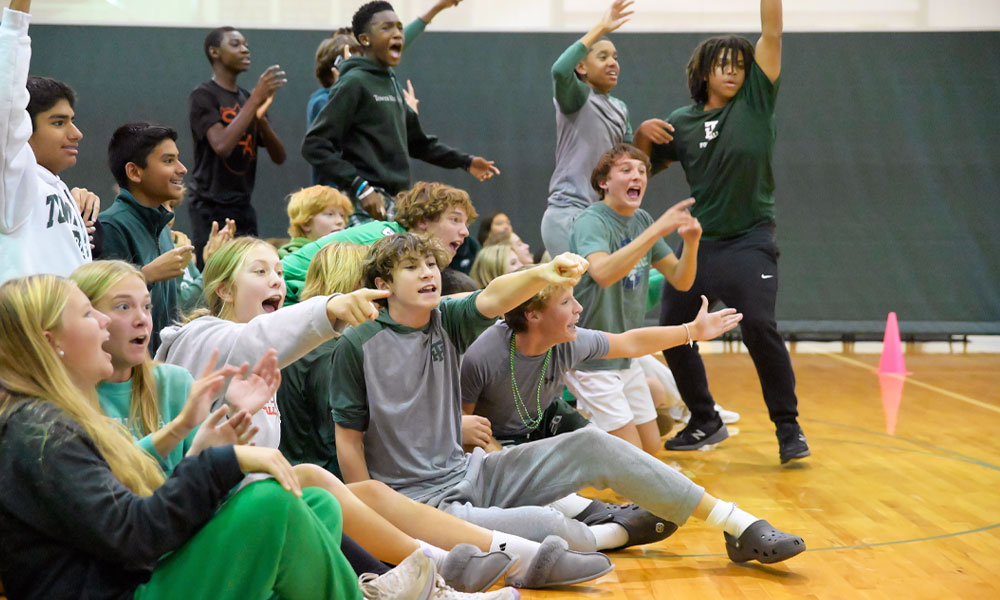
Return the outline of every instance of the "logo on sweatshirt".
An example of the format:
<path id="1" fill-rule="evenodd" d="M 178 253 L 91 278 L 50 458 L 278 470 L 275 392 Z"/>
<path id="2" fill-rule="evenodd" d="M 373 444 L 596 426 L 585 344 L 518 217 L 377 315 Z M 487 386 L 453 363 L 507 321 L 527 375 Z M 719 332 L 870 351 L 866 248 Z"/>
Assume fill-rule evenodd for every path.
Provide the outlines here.
<path id="1" fill-rule="evenodd" d="M 397 97 L 389 95 L 385 95 L 373 94 L 373 98 L 375 102 L 387 102 L 398 103 Z"/>
<path id="2" fill-rule="evenodd" d="M 434 340 L 431 345 L 431 354 L 432 362 L 439 362 L 443 361 L 444 357 L 444 342 L 441 340 Z"/>
<path id="3" fill-rule="evenodd" d="M 699 148 L 703 148 L 707 147 L 708 142 L 718 137 L 719 133 L 715 128 L 718 124 L 718 119 L 713 121 L 707 121 L 704 123 L 705 131 L 705 140 L 699 144 Z"/>

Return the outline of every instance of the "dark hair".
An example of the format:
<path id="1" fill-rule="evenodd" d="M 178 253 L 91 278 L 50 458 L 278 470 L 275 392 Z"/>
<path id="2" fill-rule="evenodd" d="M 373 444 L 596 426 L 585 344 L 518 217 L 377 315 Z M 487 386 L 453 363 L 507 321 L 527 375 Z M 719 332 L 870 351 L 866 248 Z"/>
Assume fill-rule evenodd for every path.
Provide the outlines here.
<path id="1" fill-rule="evenodd" d="M 493 221 L 498 215 L 502 214 L 506 215 L 506 213 L 500 212 L 493 212 L 484 217 L 482 221 L 477 235 L 477 239 L 481 246 L 485 245 L 486 239 L 490 237 Z"/>
<path id="2" fill-rule="evenodd" d="M 212 30 L 206 35 L 204 42 L 204 52 L 210 64 L 213 64 L 213 60 L 210 53 L 210 48 L 219 48 L 225 33 L 236 31 L 236 28 L 231 26 L 223 26 Z"/>
<path id="3" fill-rule="evenodd" d="M 611 169 L 615 162 L 624 155 L 626 155 L 633 159 L 642 161 L 646 168 L 648 173 L 651 169 L 651 165 L 649 159 L 646 154 L 634 146 L 624 143 L 619 143 L 614 146 L 601 155 L 592 173 L 590 180 L 592 188 L 598 192 L 599 196 L 603 199 L 606 191 L 599 184 L 606 182 Z"/>
<path id="4" fill-rule="evenodd" d="M 328 88 L 334 84 L 334 78 L 330 70 L 337 66 L 338 61 L 343 55 L 344 46 L 353 49 L 359 45 L 350 28 L 340 28 L 330 37 L 323 40 L 318 46 L 315 57 L 315 75 L 323 87 Z"/>
<path id="5" fill-rule="evenodd" d="M 434 257 L 440 269 L 444 269 L 450 261 L 448 254 L 436 239 L 426 234 L 410 232 L 391 235 L 384 237 L 373 244 L 370 248 L 362 266 L 362 273 L 364 286 L 371 289 L 376 289 L 375 279 L 380 278 L 387 282 L 392 282 L 392 271 L 402 261 L 415 256 L 422 257 L 430 255 Z"/>
<path id="6" fill-rule="evenodd" d="M 586 54 L 584 55 L 584 59 L 592 53 L 594 49 L 598 42 L 605 41 L 611 42 L 610 38 L 606 35 L 602 35 L 596 40 L 595 40 L 587 50 Z M 574 66 L 573 73 L 578 80 L 586 82 L 586 80 L 576 71 L 575 64 Z"/>
<path id="7" fill-rule="evenodd" d="M 67 100 L 71 108 L 75 106 L 76 96 L 74 90 L 66 83 L 47 77 L 32 76 L 28 78 L 26 86 L 29 93 L 29 101 L 26 109 L 31 120 L 33 133 L 36 127 L 35 119 L 38 114 L 51 109 L 62 99 Z"/>
<path id="8" fill-rule="evenodd" d="M 114 131 L 108 144 L 108 162 L 111 172 L 119 186 L 123 189 L 129 189 L 131 183 L 126 173 L 126 165 L 131 162 L 142 168 L 147 167 L 147 158 L 156 146 L 166 139 L 177 140 L 177 132 L 171 128 L 146 122 L 134 122 L 123 125 Z"/>
<path id="9" fill-rule="evenodd" d="M 377 13 L 385 11 L 393 11 L 394 9 L 390 3 L 382 0 L 375 0 L 362 5 L 354 14 L 352 20 L 352 29 L 356 38 L 367 31 L 370 23 L 373 16 Z"/>
<path id="10" fill-rule="evenodd" d="M 710 72 L 720 63 L 719 54 L 725 49 L 730 57 L 734 57 L 737 52 L 742 55 L 745 68 L 748 72 L 754 60 L 754 48 L 750 41 L 740 36 L 728 35 L 709 38 L 700 43 L 694 50 L 686 68 L 689 91 L 692 99 L 697 103 L 703 104 L 708 101 L 707 82 Z"/>

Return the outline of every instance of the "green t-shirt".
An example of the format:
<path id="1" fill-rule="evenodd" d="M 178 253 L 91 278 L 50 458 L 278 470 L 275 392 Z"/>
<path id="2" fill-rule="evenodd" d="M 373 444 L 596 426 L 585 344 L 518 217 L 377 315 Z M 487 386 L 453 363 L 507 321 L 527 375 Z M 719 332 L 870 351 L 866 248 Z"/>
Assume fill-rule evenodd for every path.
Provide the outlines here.
<path id="1" fill-rule="evenodd" d="M 331 356 L 340 338 L 335 338 L 325 342 L 298 360 L 281 370 L 282 379 L 276 397 L 281 419 L 281 435 L 279 448 L 291 464 L 311 463 L 323 467 L 341 479 L 335 444 L 335 431 L 331 405 L 333 377 Z"/>
<path id="2" fill-rule="evenodd" d="M 287 286 L 286 305 L 296 304 L 299 300 L 299 295 L 305 287 L 305 280 L 308 269 L 315 254 L 326 245 L 333 242 L 350 243 L 365 245 L 370 245 L 382 238 L 393 234 L 406 232 L 402 226 L 394 222 L 371 221 L 333 233 L 306 244 L 294 252 L 285 256 L 281 260 L 284 271 L 283 276 Z"/>
<path id="3" fill-rule="evenodd" d="M 100 406 L 103 413 L 120 423 L 137 438 L 136 444 L 157 460 L 165 473 L 169 474 L 184 457 L 190 447 L 198 428 L 196 428 L 165 457 L 158 454 L 152 444 L 151 435 L 141 436 L 141 423 L 130 421 L 130 401 L 132 378 L 121 383 L 102 382 L 97 389 Z M 158 428 L 173 420 L 182 410 L 193 382 L 191 374 L 184 368 L 168 364 L 156 364 L 153 368 L 160 416 Z"/>
<path id="4" fill-rule="evenodd" d="M 741 89 L 725 107 L 705 111 L 702 104 L 686 106 L 674 111 L 667 119 L 675 128 L 673 141 L 665 145 L 654 145 L 651 159 L 655 167 L 666 161 L 680 161 L 692 194 L 697 201 L 691 211 L 703 227 L 702 239 L 713 240 L 732 238 L 743 234 L 759 224 L 774 220 L 774 181 L 772 169 L 776 130 L 774 114 L 779 81 L 772 82 L 753 62 Z"/>
<path id="5" fill-rule="evenodd" d="M 671 254 L 671 249 L 661 237 L 646 255 L 642 257 L 624 278 L 602 289 L 587 272 L 581 279 L 573 292 L 584 309 L 578 326 L 612 333 L 620 333 L 643 325 L 648 295 L 650 265 Z M 630 243 L 653 223 L 653 218 L 640 207 L 631 218 L 620 215 L 603 202 L 598 202 L 585 209 L 574 223 L 569 242 L 570 251 L 584 257 L 596 252 L 612 254 Z M 577 366 L 581 370 L 627 369 L 631 363 L 629 358 L 590 360 Z"/>

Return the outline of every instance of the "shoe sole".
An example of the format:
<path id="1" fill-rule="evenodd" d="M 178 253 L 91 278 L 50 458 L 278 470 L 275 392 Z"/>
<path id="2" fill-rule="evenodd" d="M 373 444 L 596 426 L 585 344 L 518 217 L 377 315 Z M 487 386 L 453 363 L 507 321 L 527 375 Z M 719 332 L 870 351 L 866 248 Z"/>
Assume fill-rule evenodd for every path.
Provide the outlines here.
<path id="1" fill-rule="evenodd" d="M 713 444 L 721 442 L 729 437 L 728 431 L 724 423 L 721 428 L 711 435 L 696 443 L 683 446 L 676 446 L 672 447 L 669 445 L 672 440 L 668 440 L 664 446 L 666 450 L 677 451 L 682 451 L 695 450 L 709 444 Z"/>
<path id="2" fill-rule="evenodd" d="M 579 578 L 548 583 L 544 584 L 532 589 L 538 589 L 576 584 L 596 579 L 611 572 L 615 568 L 613 563 L 608 566 L 608 568 L 598 574 L 585 576 Z"/>
<path id="3" fill-rule="evenodd" d="M 780 460 L 781 464 L 786 464 L 790 461 L 800 459 L 811 456 L 811 452 L 807 449 L 803 451 L 791 456 L 781 457 Z"/>

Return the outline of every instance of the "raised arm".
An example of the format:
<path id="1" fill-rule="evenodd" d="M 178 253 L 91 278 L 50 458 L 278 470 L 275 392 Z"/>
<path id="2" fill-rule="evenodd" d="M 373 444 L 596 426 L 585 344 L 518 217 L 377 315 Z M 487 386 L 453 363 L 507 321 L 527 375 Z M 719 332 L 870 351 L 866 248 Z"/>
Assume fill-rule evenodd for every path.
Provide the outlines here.
<path id="1" fill-rule="evenodd" d="M 781 49 L 783 25 L 783 12 L 781 0 L 761 0 L 760 5 L 762 35 L 755 46 L 755 61 L 767 77 L 773 82 L 777 80 L 780 74 L 781 66 Z"/>
<path id="2" fill-rule="evenodd" d="M 632 269 L 649 251 L 657 241 L 690 222 L 691 216 L 686 210 L 694 204 L 694 199 L 689 198 L 674 205 L 631 242 L 624 247 L 612 253 L 602 252 L 591 252 L 586 257 L 590 264 L 589 275 L 602 288 L 612 285 L 626 276 Z"/>
<path id="3" fill-rule="evenodd" d="M 575 76 L 575 67 L 586 55 L 592 45 L 603 36 L 616 30 L 629 20 L 634 11 L 629 10 L 634 0 L 615 0 L 592 29 L 571 46 L 556 60 L 551 69 L 553 80 L 553 92 L 561 113 L 571 114 L 579 110 L 583 105 L 589 92 L 589 86 Z"/>
<path id="4" fill-rule="evenodd" d="M 12 0 L 9 10 L 5 9 L 0 28 L 0 56 L 5 64 L 0 71 L 0 174 L 0 232 L 6 233 L 18 228 L 30 215 L 38 201 L 36 179 L 33 172 L 36 162 L 28 144 L 33 129 L 26 108 L 29 101 L 29 95 L 26 88 L 30 59 L 30 42 L 28 31 L 30 0 Z"/>
<path id="5" fill-rule="evenodd" d="M 651 354 L 687 343 L 712 339 L 736 327 L 743 317 L 733 307 L 711 313 L 707 312 L 708 302 L 706 297 L 702 296 L 702 306 L 695 319 L 686 325 L 650 327 L 637 328 L 618 334 L 605 333 L 609 343 L 609 350 L 605 358 L 635 358 Z"/>
<path id="6" fill-rule="evenodd" d="M 498 317 L 527 300 L 549 285 L 573 287 L 587 270 L 588 264 L 586 260 L 572 253 L 563 253 L 551 261 L 531 268 L 504 275 L 493 280 L 476 298 L 476 308 L 484 317 L 491 318 Z"/>

